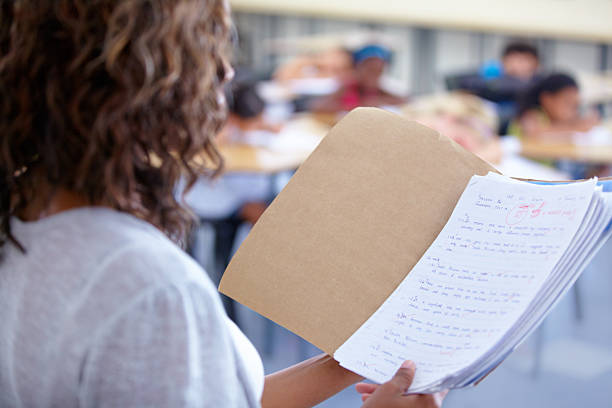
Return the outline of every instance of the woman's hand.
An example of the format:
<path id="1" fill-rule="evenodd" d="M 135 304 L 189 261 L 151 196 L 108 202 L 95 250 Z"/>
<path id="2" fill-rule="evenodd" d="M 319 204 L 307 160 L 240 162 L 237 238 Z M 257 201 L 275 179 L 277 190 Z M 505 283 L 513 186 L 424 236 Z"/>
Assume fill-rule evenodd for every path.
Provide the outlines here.
<path id="1" fill-rule="evenodd" d="M 433 394 L 420 394 L 404 395 L 405 391 L 409 388 L 413 380 L 415 372 L 415 367 L 414 363 L 410 361 L 405 361 L 391 380 L 381 385 L 364 383 L 360 383 L 356 385 L 356 389 L 361 395 L 363 403 L 362 408 L 441 408 L 442 402 L 448 391 L 444 391 Z"/>

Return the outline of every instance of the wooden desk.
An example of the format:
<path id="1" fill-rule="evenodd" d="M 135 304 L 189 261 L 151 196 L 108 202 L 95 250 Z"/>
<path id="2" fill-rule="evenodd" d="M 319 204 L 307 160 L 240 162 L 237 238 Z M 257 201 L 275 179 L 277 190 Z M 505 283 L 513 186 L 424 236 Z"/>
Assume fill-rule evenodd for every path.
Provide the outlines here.
<path id="1" fill-rule="evenodd" d="M 224 172 L 243 172 L 269 174 L 295 169 L 304 162 L 312 151 L 277 152 L 261 147 L 233 144 L 220 147 L 220 152 L 225 160 Z"/>
<path id="2" fill-rule="evenodd" d="M 554 144 L 534 142 L 523 142 L 521 146 L 521 155 L 532 159 L 543 160 L 570 160 L 580 162 L 595 164 L 612 164 L 612 145 L 596 146 L 585 146 L 570 144 Z"/>
<path id="3" fill-rule="evenodd" d="M 293 170 L 300 166 L 308 157 L 327 133 L 330 127 L 309 115 L 305 115 L 290 121 L 278 136 L 272 136 L 272 142 L 269 147 L 244 144 L 228 144 L 219 146 L 220 153 L 225 158 L 225 172 L 243 172 L 267 174 L 271 174 L 289 170 Z"/>

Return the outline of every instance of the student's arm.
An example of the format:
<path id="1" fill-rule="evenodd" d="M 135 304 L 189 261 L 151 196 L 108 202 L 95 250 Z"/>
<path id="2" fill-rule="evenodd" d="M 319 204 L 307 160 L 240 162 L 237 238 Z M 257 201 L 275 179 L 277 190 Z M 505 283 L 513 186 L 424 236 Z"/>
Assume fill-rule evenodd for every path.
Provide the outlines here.
<path id="1" fill-rule="evenodd" d="M 527 140 L 546 142 L 553 142 L 568 143 L 572 142 L 573 135 L 577 132 L 585 132 L 589 130 L 600 121 L 596 116 L 587 116 L 576 120 L 563 123 L 546 123 L 538 112 L 526 112 L 520 120 L 520 124 L 524 135 Z"/>
<path id="2" fill-rule="evenodd" d="M 302 408 L 311 407 L 323 401 L 349 386 L 361 380 L 362 377 L 343 368 L 330 356 L 322 354 L 283 370 L 266 376 L 262 402 L 262 408 Z"/>

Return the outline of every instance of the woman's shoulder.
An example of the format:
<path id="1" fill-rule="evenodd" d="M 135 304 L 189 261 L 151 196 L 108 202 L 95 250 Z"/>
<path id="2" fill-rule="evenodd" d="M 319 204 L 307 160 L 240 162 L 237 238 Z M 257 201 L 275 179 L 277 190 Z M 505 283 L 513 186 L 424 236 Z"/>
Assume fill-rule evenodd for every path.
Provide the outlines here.
<path id="1" fill-rule="evenodd" d="M 26 249 L 25 255 L 13 250 L 12 263 L 21 269 L 31 270 L 45 264 L 45 274 L 55 276 L 54 282 L 62 282 L 61 286 L 67 290 L 66 296 L 80 296 L 83 292 L 112 293 L 114 301 L 121 303 L 155 288 L 192 286 L 210 297 L 214 297 L 216 291 L 203 269 L 191 258 L 154 226 L 131 215 L 104 208 L 83 208 L 64 212 L 32 223 L 15 222 L 14 226 L 16 237 Z"/>

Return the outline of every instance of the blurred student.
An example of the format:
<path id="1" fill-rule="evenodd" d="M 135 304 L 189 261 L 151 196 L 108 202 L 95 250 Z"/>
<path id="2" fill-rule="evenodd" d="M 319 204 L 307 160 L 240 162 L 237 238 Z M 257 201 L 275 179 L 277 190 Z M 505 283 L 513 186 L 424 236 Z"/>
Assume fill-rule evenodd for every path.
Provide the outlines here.
<path id="1" fill-rule="evenodd" d="M 538 78 L 540 64 L 538 50 L 527 42 L 511 42 L 504 48 L 501 58 L 501 63 L 497 61 L 486 62 L 475 75 L 468 75 L 459 77 L 456 87 L 470 92 L 493 102 L 516 102 L 521 94 L 530 84 L 533 80 Z"/>
<path id="2" fill-rule="evenodd" d="M 270 124 L 264 117 L 265 101 L 258 95 L 255 82 L 232 83 L 228 97 L 229 114 L 225 125 L 217 138 L 220 144 L 227 143 L 249 144 L 249 142 L 262 142 L 257 139 L 267 139 L 281 130 L 282 126 L 278 124 Z M 266 197 L 266 199 L 253 201 L 249 200 L 243 203 L 234 216 L 237 222 L 245 221 L 254 225 L 266 208 L 268 202 L 274 197 Z M 262 197 L 271 192 L 268 185 L 261 194 L 255 194 Z M 251 182 L 253 177 L 247 177 Z"/>
<path id="3" fill-rule="evenodd" d="M 391 60 L 391 53 L 389 49 L 379 45 L 366 45 L 353 53 L 353 73 L 342 85 L 337 92 L 314 101 L 311 106 L 312 111 L 333 113 L 340 112 L 346 112 L 360 106 L 375 106 L 398 105 L 404 103 L 405 99 L 385 91 L 381 86 L 381 79 Z"/>
<path id="4" fill-rule="evenodd" d="M 483 159 L 491 163 L 499 163 L 502 158 L 502 149 L 496 132 L 498 127 L 498 120 L 495 110 L 491 103 L 471 94 L 456 92 L 419 97 L 403 108 L 402 113 L 408 117 L 431 128 L 452 139 L 466 149 L 474 153 Z"/>
<path id="5" fill-rule="evenodd" d="M 282 129 L 282 125 L 270 123 L 264 116 L 265 106 L 265 101 L 258 95 L 256 82 L 250 81 L 236 82 L 231 84 L 226 95 L 229 112 L 227 120 L 217 139 L 221 143 L 248 143 L 249 135 L 260 132 L 269 133 L 277 133 Z"/>
<path id="6" fill-rule="evenodd" d="M 184 195 L 185 202 L 199 218 L 211 226 L 215 233 L 214 252 L 219 270 L 224 270 L 231 258 L 238 229 L 244 222 L 254 225 L 265 210 L 269 202 L 273 199 L 270 178 L 265 175 L 249 173 L 229 173 L 213 180 L 207 177 L 200 177 L 192 187 Z M 227 86 L 225 94 L 229 112 L 226 122 L 216 139 L 219 145 L 260 143 L 274 136 L 280 129 L 279 125 L 269 123 L 264 119 L 265 101 L 258 95 L 255 82 L 249 79 L 243 81 L 235 80 Z M 236 317 L 233 303 L 224 298 L 228 315 L 235 321 Z M 177 195 L 182 195 L 180 189 Z"/>
<path id="7" fill-rule="evenodd" d="M 455 78 L 451 77 L 447 83 L 451 89 L 460 89 L 471 93 L 482 98 L 495 103 L 500 119 L 499 134 L 506 134 L 509 123 L 516 114 L 517 104 L 521 94 L 540 76 L 539 71 L 540 65 L 538 49 L 527 42 L 516 41 L 510 43 L 504 48 L 501 58 L 501 63 L 497 61 L 492 61 L 483 65 L 478 73 L 459 76 Z"/>
<path id="8" fill-rule="evenodd" d="M 583 116 L 580 112 L 580 99 L 578 83 L 570 76 L 563 73 L 552 73 L 534 83 L 524 94 L 519 104 L 517 118 L 510 128 L 509 133 L 526 140 L 531 140 L 553 142 L 572 142 L 576 133 L 587 132 L 600 122 L 597 114 L 593 113 Z"/>
<path id="9" fill-rule="evenodd" d="M 347 49 L 340 47 L 334 47 L 324 51 L 308 55 L 304 55 L 296 57 L 280 65 L 273 74 L 273 78 L 278 81 L 283 82 L 295 80 L 318 78 L 336 79 L 342 80 L 349 76 L 352 70 L 353 64 L 352 54 Z"/>
<path id="10" fill-rule="evenodd" d="M 222 87 L 231 71 L 227 59 L 231 23 L 227 4 L 220 0 L 169 0 L 148 2 L 24 0 L 2 3 L 0 17 L 0 111 L 0 154 L 0 407 L 312 407 L 360 378 L 342 368 L 330 356 L 318 356 L 265 378 L 261 360 L 252 344 L 223 313 L 218 293 L 202 269 L 171 241 L 181 242 L 189 228 L 190 216 L 175 198 L 174 189 L 182 174 L 191 185 L 200 175 L 218 173 L 219 155 L 212 139 L 225 119 Z M 392 380 L 369 393 L 365 404 L 373 408 L 439 406 L 433 396 L 416 398 L 402 396 L 414 374 L 414 366 L 403 366 Z M 204 164 L 192 160 L 203 153 L 208 157 Z"/>
<path id="11" fill-rule="evenodd" d="M 502 56 L 503 75 L 520 80 L 525 83 L 527 83 L 533 79 L 538 73 L 540 66 L 539 55 L 537 49 L 531 44 L 524 42 L 514 42 L 507 45 L 504 49 Z"/>

